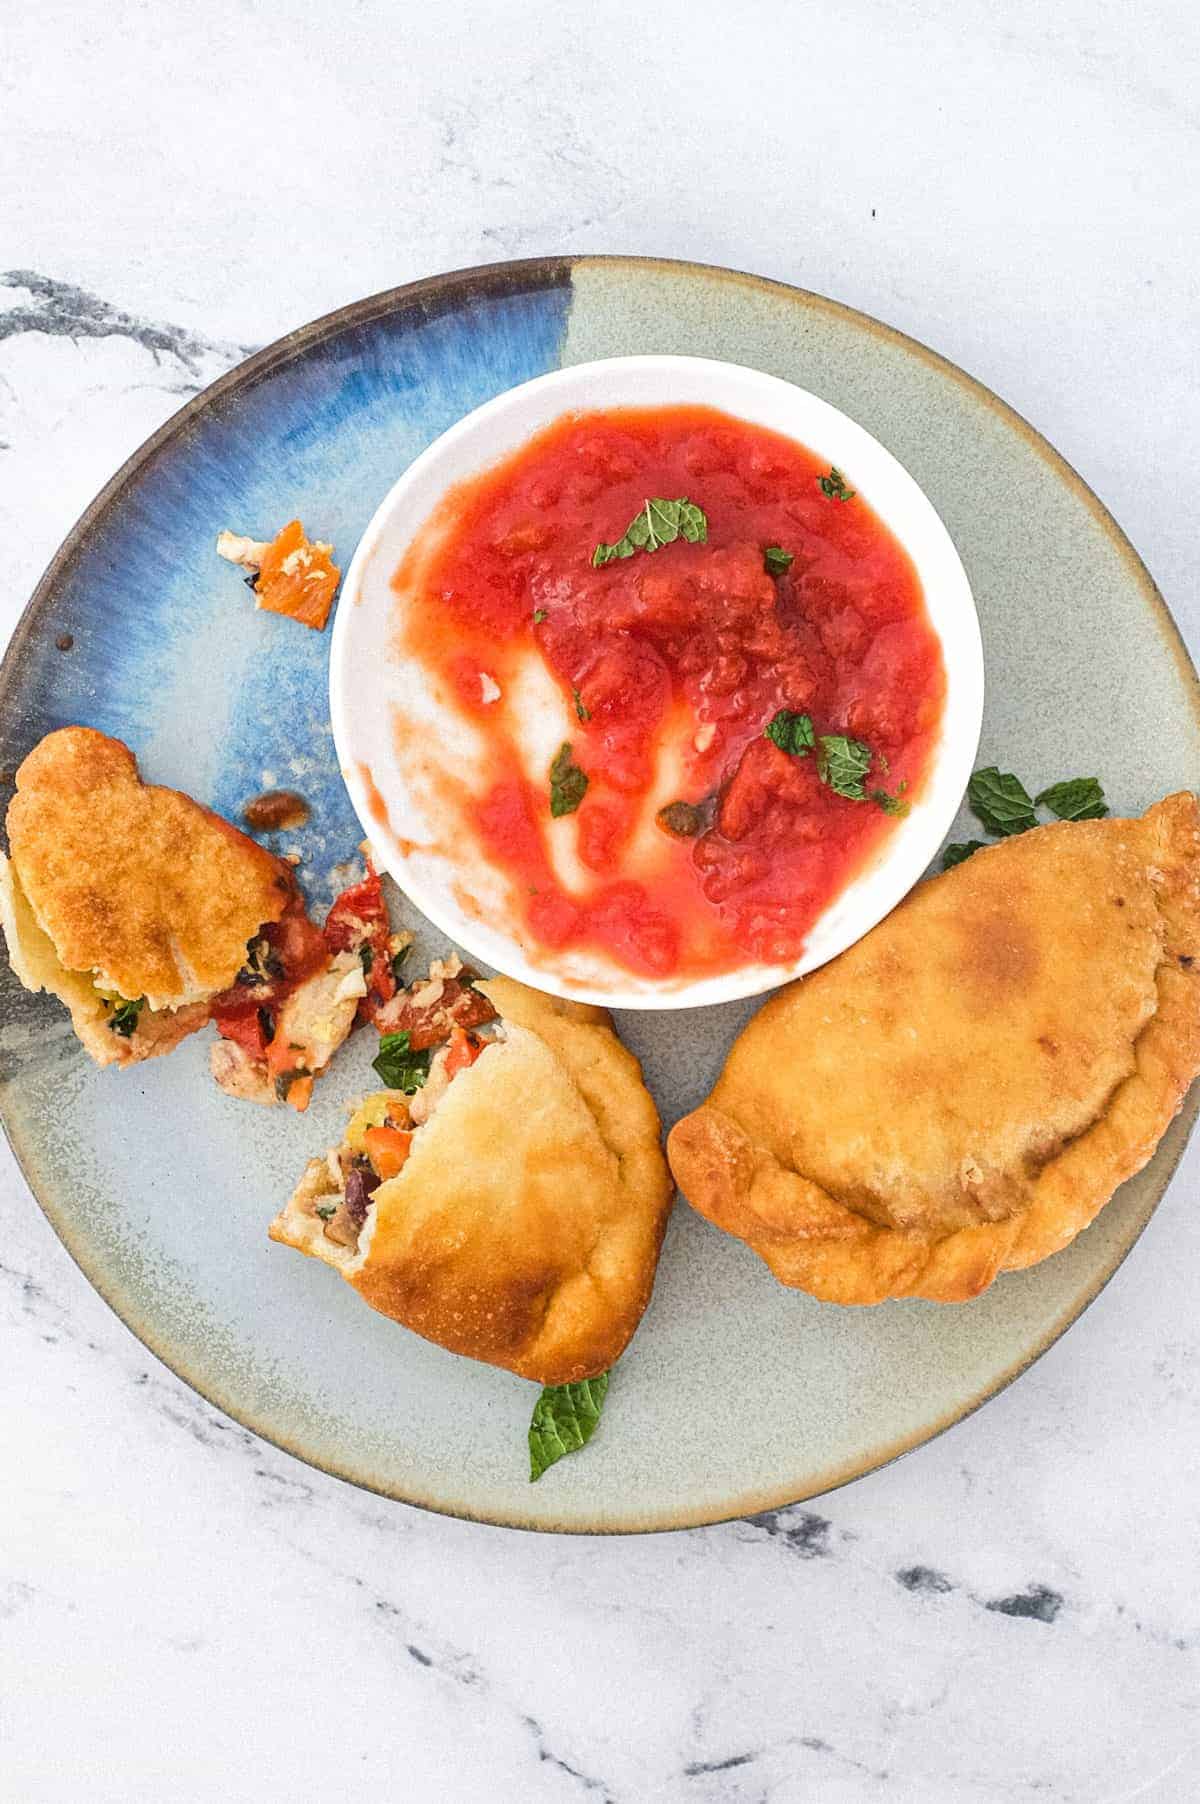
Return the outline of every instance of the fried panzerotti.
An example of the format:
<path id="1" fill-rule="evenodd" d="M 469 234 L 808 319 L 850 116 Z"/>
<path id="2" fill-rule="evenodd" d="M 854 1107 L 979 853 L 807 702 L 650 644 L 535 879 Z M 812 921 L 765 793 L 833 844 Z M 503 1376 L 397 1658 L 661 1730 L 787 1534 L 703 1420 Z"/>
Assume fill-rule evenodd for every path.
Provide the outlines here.
<path id="1" fill-rule="evenodd" d="M 673 1174 L 694 1208 L 753 1247 L 782 1282 L 844 1305 L 915 1296 L 953 1303 L 975 1297 L 1002 1271 L 1031 1265 L 1066 1246 L 1153 1152 L 1200 1066 L 1200 810 L 1193 795 L 1180 792 L 1152 807 L 1143 818 L 1051 824 L 1002 842 L 919 887 L 879 926 L 839 958 L 773 998 L 741 1034 L 707 1103 L 675 1126 L 668 1143 Z"/>
<path id="2" fill-rule="evenodd" d="M 310 920 L 291 868 L 209 810 L 179 792 L 142 782 L 134 756 L 124 744 L 89 728 L 70 727 L 48 735 L 22 763 L 6 820 L 12 860 L 0 859 L 0 911 L 14 972 L 29 990 L 49 990 L 68 1006 L 76 1034 L 96 1064 L 124 1066 L 168 1052 L 211 1019 L 220 1036 L 211 1049 L 211 1070 L 222 1089 L 239 1098 L 305 1109 L 314 1083 L 360 1016 L 390 1000 L 397 991 L 392 962 L 404 940 L 391 932 L 380 882 L 368 858 L 367 876 L 336 900 L 323 930 Z"/>
<path id="3" fill-rule="evenodd" d="M 21 763 L 6 820 L 11 860 L 0 860 L 0 910 L 14 972 L 29 989 L 50 991 L 68 1006 L 76 1033 L 97 1064 L 125 1064 L 170 1050 L 183 1037 L 205 1023 L 211 996 L 232 984 L 245 961 L 247 942 L 266 924 L 280 919 L 295 891 L 288 867 L 213 813 L 177 791 L 143 783 L 133 754 L 124 744 L 90 728 L 71 726 L 47 735 Z"/>
<path id="4" fill-rule="evenodd" d="M 606 1371 L 626 1347 L 650 1298 L 672 1190 L 659 1142 L 659 1120 L 635 1058 L 621 1045 L 604 1010 L 551 998 L 499 977 L 481 985 L 503 1018 L 487 1040 L 456 1026 L 415 1097 L 384 1091 L 360 1104 L 343 1145 L 309 1164 L 297 1190 L 270 1228 L 271 1237 L 335 1266 L 373 1307 L 441 1346 L 548 1385 L 572 1382 Z"/>

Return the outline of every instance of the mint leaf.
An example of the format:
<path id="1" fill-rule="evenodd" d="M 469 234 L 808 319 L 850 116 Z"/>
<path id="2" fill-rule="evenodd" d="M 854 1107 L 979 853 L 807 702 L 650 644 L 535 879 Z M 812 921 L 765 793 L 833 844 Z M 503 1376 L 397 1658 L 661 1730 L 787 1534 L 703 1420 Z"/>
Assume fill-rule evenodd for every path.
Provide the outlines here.
<path id="1" fill-rule="evenodd" d="M 1108 809 L 1100 782 L 1094 777 L 1067 780 L 1057 783 L 1039 793 L 1035 799 L 1036 805 L 1044 805 L 1061 820 L 1099 819 L 1107 815 Z"/>
<path id="2" fill-rule="evenodd" d="M 874 754 L 866 743 L 843 735 L 821 736 L 818 757 L 818 774 L 821 780 L 836 793 L 848 799 L 872 802 L 889 816 L 904 817 L 910 813 L 910 803 L 902 797 L 908 783 L 901 781 L 894 795 L 881 787 L 866 790 L 866 781 L 873 759 L 885 774 L 890 767 L 883 753 Z M 769 726 L 768 737 L 775 737 Z"/>
<path id="3" fill-rule="evenodd" d="M 550 809 L 552 817 L 557 818 L 575 811 L 583 800 L 588 786 L 588 776 L 573 762 L 571 742 L 564 742 L 550 767 Z"/>
<path id="4" fill-rule="evenodd" d="M 794 560 L 795 554 L 787 551 L 777 546 L 769 546 L 764 549 L 764 565 L 767 572 L 772 575 L 780 575 L 787 571 Z"/>
<path id="5" fill-rule="evenodd" d="M 707 542 L 707 518 L 703 511 L 685 497 L 674 500 L 655 498 L 647 499 L 641 511 L 630 524 L 620 539 L 613 543 L 599 543 L 595 548 L 591 559 L 593 567 L 600 567 L 612 561 L 631 557 L 638 550 L 653 552 L 681 537 L 690 542 Z"/>
<path id="6" fill-rule="evenodd" d="M 415 1052 L 411 1050 L 411 1033 L 405 1029 L 381 1036 L 378 1056 L 372 1061 L 372 1067 L 388 1088 L 413 1094 L 424 1085 L 428 1074 L 430 1059 L 430 1051 Z"/>
<path id="7" fill-rule="evenodd" d="M 679 535 L 689 542 L 707 542 L 707 519 L 704 511 L 684 497 L 676 501 L 651 500 L 646 503 L 646 512 L 650 530 L 650 538 L 646 548 L 650 550 L 657 549 L 654 539 L 661 543 L 670 543 Z"/>
<path id="8" fill-rule="evenodd" d="M 870 767 L 872 754 L 869 747 L 862 742 L 843 735 L 821 736 L 818 757 L 818 773 L 822 781 L 836 793 L 849 799 L 866 800 L 865 780 Z"/>
<path id="9" fill-rule="evenodd" d="M 572 692 L 576 714 L 581 723 L 591 719 L 591 713 L 584 703 L 579 688 L 574 688 Z"/>
<path id="10" fill-rule="evenodd" d="M 140 1013 L 145 1005 L 145 997 L 134 1000 L 121 1000 L 107 1023 L 108 1030 L 128 1040 L 135 1031 Z"/>
<path id="11" fill-rule="evenodd" d="M 866 791 L 865 783 L 873 758 L 872 750 L 863 742 L 841 735 L 821 736 L 818 757 L 818 776 L 833 791 L 849 799 L 873 802 L 890 816 L 903 817 L 910 813 L 910 804 L 902 797 L 907 784 L 902 781 L 893 795 L 880 787 Z M 764 729 L 764 735 L 786 753 L 804 757 L 815 744 L 812 722 L 808 715 L 780 709 Z M 888 768 L 887 759 L 880 752 L 875 759 L 884 773 Z"/>
<path id="12" fill-rule="evenodd" d="M 576 1383 L 544 1388 L 534 1410 L 528 1433 L 530 1460 L 530 1482 L 536 1482 L 546 1470 L 564 1456 L 585 1446 L 592 1436 L 599 1422 L 609 1383 L 609 1373 L 603 1373 L 597 1377 Z"/>
<path id="13" fill-rule="evenodd" d="M 948 870 L 962 863 L 980 849 L 985 849 L 985 842 L 977 840 L 966 842 L 958 842 L 947 845 L 943 853 L 943 869 Z"/>
<path id="14" fill-rule="evenodd" d="M 815 744 L 812 722 L 808 715 L 781 708 L 764 729 L 764 735 L 785 752 L 804 757 Z"/>
<path id="15" fill-rule="evenodd" d="M 856 491 L 847 486 L 844 476 L 836 466 L 831 466 L 828 474 L 817 479 L 821 491 L 826 497 L 844 502 L 854 498 Z"/>
<path id="16" fill-rule="evenodd" d="M 893 795 L 878 787 L 870 791 L 867 797 L 891 817 L 906 817 L 910 811 L 910 804 L 898 793 Z"/>
<path id="17" fill-rule="evenodd" d="M 1014 835 L 1038 825 L 1032 799 L 1019 779 L 1011 773 L 1002 773 L 994 766 L 976 771 L 970 779 L 967 792 L 970 807 L 987 831 L 998 837 Z"/>

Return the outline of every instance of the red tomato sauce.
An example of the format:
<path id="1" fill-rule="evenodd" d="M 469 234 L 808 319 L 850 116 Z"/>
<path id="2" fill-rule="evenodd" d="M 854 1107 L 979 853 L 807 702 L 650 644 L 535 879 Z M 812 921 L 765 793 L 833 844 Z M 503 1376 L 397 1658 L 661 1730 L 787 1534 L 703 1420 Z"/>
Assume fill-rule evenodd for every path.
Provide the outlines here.
<path id="1" fill-rule="evenodd" d="M 789 963 L 800 955 L 813 924 L 896 822 L 877 802 L 839 795 L 820 775 L 819 745 L 805 757 L 780 749 L 763 731 L 781 708 L 809 715 L 815 736 L 847 735 L 871 749 L 866 789 L 910 799 L 924 779 L 941 717 L 946 677 L 917 576 L 905 549 L 860 496 L 841 501 L 821 489 L 829 467 L 798 443 L 707 408 L 684 407 L 568 416 L 450 495 L 393 580 L 418 602 L 408 610 L 405 645 L 488 741 L 485 786 L 459 806 L 462 828 L 489 862 L 507 873 L 524 936 L 546 952 L 583 946 L 636 973 L 681 981 L 759 961 Z M 531 772 L 508 691 L 531 656 L 544 664 L 563 696 L 561 736 L 588 782 L 576 810 L 552 819 L 549 769 Z M 678 541 L 594 568 L 594 547 L 618 541 L 650 497 L 687 497 L 707 515 L 707 542 Z M 655 823 L 656 811 L 675 800 L 698 806 L 700 830 L 679 839 Z M 795 554 L 786 572 L 771 574 L 763 561 L 767 546 Z M 569 839 L 575 877 L 564 881 L 556 836 Z"/>

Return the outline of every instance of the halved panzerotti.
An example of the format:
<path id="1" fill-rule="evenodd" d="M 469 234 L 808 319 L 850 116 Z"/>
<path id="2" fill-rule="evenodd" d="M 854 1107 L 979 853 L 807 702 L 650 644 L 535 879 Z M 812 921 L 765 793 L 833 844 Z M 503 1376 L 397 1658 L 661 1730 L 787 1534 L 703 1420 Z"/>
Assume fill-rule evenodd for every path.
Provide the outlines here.
<path id="1" fill-rule="evenodd" d="M 650 1297 L 672 1192 L 659 1141 L 659 1120 L 636 1059 L 618 1041 L 606 1011 L 543 995 L 496 977 L 471 988 L 493 1017 L 467 1029 L 442 1012 L 443 1039 L 424 1070 L 410 1061 L 418 1038 L 426 1040 L 430 1013 L 394 1035 L 411 1043 L 394 1049 L 405 1088 L 383 1089 L 361 1101 L 340 1145 L 310 1162 L 294 1194 L 269 1228 L 272 1238 L 332 1265 L 372 1307 L 440 1346 L 550 1386 L 574 1382 L 607 1372 L 632 1336 Z"/>
<path id="2" fill-rule="evenodd" d="M 214 1077 L 231 1095 L 305 1108 L 313 1083 L 358 1020 L 391 1001 L 398 990 L 393 964 L 405 940 L 392 934 L 375 872 L 336 901 L 323 930 L 310 921 L 291 866 L 179 791 L 144 783 L 133 754 L 121 741 L 76 725 L 46 736 L 21 764 L 7 818 L 10 858 L 0 858 L 0 912 L 14 973 L 30 991 L 49 991 L 67 1006 L 76 1035 L 96 1064 L 125 1066 L 164 1054 L 212 1019 L 220 1037 L 211 1051 Z"/>

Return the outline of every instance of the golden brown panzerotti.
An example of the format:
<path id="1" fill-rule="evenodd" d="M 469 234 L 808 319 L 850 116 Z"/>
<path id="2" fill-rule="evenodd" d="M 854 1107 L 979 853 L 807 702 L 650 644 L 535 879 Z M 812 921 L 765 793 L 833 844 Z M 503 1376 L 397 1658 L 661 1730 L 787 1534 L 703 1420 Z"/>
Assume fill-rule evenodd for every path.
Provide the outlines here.
<path id="1" fill-rule="evenodd" d="M 412 1098 L 391 1090 L 366 1100 L 355 1115 L 342 1146 L 310 1163 L 295 1193 L 271 1226 L 271 1237 L 333 1265 L 374 1308 L 441 1346 L 550 1385 L 603 1373 L 618 1358 L 637 1326 L 651 1293 L 672 1190 L 661 1148 L 658 1116 L 636 1060 L 618 1041 L 606 1011 L 542 995 L 505 978 L 478 984 L 502 1017 L 494 1037 L 447 1081 L 455 1044 L 433 1061 L 427 1085 Z M 368 1200 L 353 1175 L 367 1163 L 372 1123 L 409 1142 L 398 1174 L 374 1183 Z"/>
<path id="2" fill-rule="evenodd" d="M 11 858 L 0 858 L 0 911 L 13 970 L 27 989 L 50 991 L 68 1007 L 76 1034 L 97 1064 L 127 1064 L 165 1052 L 208 1020 L 210 998 L 233 983 L 246 958 L 247 942 L 266 924 L 279 920 L 296 890 L 288 867 L 209 810 L 179 792 L 142 782 L 135 757 L 124 744 L 90 728 L 72 725 L 47 735 L 21 763 L 6 822 Z M 122 1006 L 133 1011 L 126 1023 L 118 1015 Z"/>
<path id="3" fill-rule="evenodd" d="M 1029 1266 L 1065 1247 L 1152 1154 L 1200 1068 L 1200 808 L 1183 792 L 1158 803 L 1141 818 L 1057 823 L 1008 839 L 924 884 L 852 950 L 770 1000 L 739 1037 L 707 1103 L 677 1124 L 668 1140 L 671 1165 L 681 1190 L 697 1210 L 753 1247 L 782 1282 L 844 1305 L 914 1296 L 952 1303 L 976 1296 L 1003 1270 Z"/>

